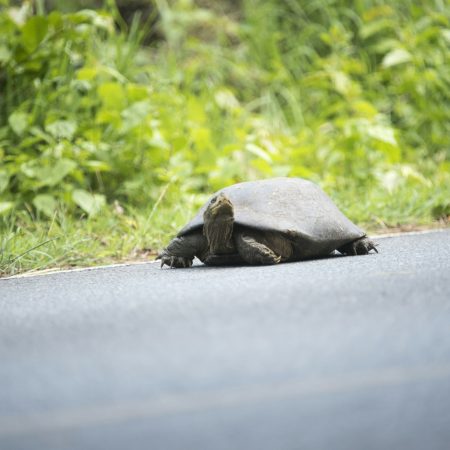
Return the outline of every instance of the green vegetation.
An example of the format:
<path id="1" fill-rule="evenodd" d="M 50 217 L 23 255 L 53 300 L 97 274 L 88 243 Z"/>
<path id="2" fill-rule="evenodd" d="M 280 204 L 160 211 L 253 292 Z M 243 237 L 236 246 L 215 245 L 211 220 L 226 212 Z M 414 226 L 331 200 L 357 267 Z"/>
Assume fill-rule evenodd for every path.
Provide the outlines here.
<path id="1" fill-rule="evenodd" d="M 427 224 L 450 215 L 450 10 L 444 1 L 309 0 L 242 0 L 240 6 L 216 1 L 201 7 L 191 0 L 154 0 L 161 40 L 143 46 L 143 40 L 152 29 L 136 20 L 127 27 L 110 1 L 102 11 L 84 10 L 73 13 L 45 12 L 41 3 L 13 8 L 4 0 L 0 22 L 0 274 L 60 265 L 85 265 L 137 257 L 160 247 L 183 224 L 211 192 L 236 181 L 286 175 L 304 177 L 319 183 L 351 219 L 371 229 L 402 224 Z"/>

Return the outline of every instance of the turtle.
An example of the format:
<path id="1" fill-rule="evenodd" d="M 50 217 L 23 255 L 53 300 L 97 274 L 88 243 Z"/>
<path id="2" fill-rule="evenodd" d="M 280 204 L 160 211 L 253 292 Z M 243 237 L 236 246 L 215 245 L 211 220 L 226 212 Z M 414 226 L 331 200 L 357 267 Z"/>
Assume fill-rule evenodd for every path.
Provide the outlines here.
<path id="1" fill-rule="evenodd" d="M 219 190 L 203 205 L 194 218 L 179 231 L 177 235 L 159 254 L 157 258 L 161 260 L 161 268 L 165 265 L 174 268 L 191 267 L 195 256 L 206 265 L 259 265 L 304 260 L 322 257 L 332 254 L 336 250 L 343 255 L 364 255 L 373 250 L 378 253 L 375 243 L 358 227 L 345 216 L 319 186 L 308 180 L 300 178 L 280 177 L 269 179 L 237 183 Z"/>

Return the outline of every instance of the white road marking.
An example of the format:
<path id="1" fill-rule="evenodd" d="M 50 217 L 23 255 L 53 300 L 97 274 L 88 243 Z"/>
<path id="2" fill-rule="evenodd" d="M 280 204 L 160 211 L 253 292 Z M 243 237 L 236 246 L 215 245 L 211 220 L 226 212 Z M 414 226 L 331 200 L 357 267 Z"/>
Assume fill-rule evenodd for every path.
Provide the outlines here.
<path id="1" fill-rule="evenodd" d="M 9 279 L 31 277 L 49 275 L 65 273 L 77 272 L 99 270 L 111 268 L 121 267 L 125 267 L 141 265 L 155 263 L 160 263 L 160 261 L 151 260 L 147 261 L 144 261 L 114 264 L 97 266 L 87 267 L 83 267 L 67 269 L 60 269 L 56 268 L 44 270 L 35 271 L 31 271 L 7 277 L 0 278 L 0 281 Z"/>

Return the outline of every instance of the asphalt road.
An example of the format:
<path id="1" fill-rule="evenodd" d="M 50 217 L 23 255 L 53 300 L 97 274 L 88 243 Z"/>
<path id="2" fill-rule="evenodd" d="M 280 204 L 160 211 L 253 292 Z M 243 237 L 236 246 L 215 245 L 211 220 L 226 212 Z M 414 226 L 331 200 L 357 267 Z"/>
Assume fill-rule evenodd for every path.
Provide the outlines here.
<path id="1" fill-rule="evenodd" d="M 380 255 L 341 257 L 267 267 L 160 269 L 157 264 L 150 264 L 0 280 L 0 449 L 88 450 L 92 449 L 201 450 L 370 449 L 446 450 L 450 449 L 450 230 L 378 240 Z"/>

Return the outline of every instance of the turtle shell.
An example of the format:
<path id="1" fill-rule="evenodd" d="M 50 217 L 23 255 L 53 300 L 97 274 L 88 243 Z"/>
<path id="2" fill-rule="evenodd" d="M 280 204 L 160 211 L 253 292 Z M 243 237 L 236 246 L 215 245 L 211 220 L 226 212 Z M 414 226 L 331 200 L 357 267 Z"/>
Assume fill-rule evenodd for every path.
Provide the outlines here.
<path id="1" fill-rule="evenodd" d="M 179 237 L 200 230 L 204 224 L 203 213 L 213 197 L 220 193 L 224 193 L 231 201 L 234 207 L 234 213 L 235 225 L 262 230 L 276 231 L 284 234 L 292 240 L 305 247 L 306 252 L 305 256 L 328 253 L 341 246 L 365 236 L 365 233 L 348 219 L 316 184 L 304 179 L 283 177 L 235 184 L 216 192 L 202 207 L 191 221 L 177 233 Z"/>

